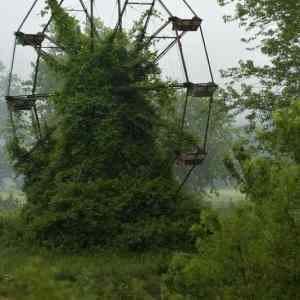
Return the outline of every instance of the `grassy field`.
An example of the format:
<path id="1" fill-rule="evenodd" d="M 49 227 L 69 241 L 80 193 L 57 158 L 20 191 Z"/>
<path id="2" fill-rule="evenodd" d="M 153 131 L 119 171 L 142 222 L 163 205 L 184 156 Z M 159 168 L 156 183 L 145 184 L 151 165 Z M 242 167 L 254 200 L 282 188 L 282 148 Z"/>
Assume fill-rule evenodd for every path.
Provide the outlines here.
<path id="1" fill-rule="evenodd" d="M 61 253 L 42 250 L 37 251 L 6 249 L 0 246 L 0 300 L 127 300 L 153 300 L 157 299 L 170 300 L 176 300 L 168 295 L 164 286 L 164 279 L 172 253 L 157 253 L 139 254 L 114 253 L 102 251 L 93 255 L 89 253 L 82 255 L 68 255 Z M 229 214 L 234 206 L 244 200 L 244 196 L 235 190 L 223 189 L 217 194 L 211 194 L 208 198 L 214 208 L 223 214 Z M 3 198 L 10 197 L 8 193 L 1 193 Z M 20 200 L 23 194 L 19 194 Z"/>
<path id="2" fill-rule="evenodd" d="M 4 250 L 0 251 L 1 258 L 0 271 L 0 300 L 79 300 L 113 299 L 117 300 L 142 299 L 148 300 L 159 299 L 169 299 L 163 296 L 163 284 L 162 275 L 166 271 L 168 260 L 167 256 L 158 253 L 152 254 L 137 255 L 115 254 L 103 252 L 93 256 L 89 255 L 83 256 L 68 256 L 60 254 L 52 254 L 48 252 L 30 253 Z"/>

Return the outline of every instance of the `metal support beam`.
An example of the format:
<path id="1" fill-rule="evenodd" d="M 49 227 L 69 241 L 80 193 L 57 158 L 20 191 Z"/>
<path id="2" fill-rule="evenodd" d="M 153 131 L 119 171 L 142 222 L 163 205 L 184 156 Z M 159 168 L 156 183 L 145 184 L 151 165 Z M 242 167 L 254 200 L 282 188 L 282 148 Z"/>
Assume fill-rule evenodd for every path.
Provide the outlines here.
<path id="1" fill-rule="evenodd" d="M 84 0 L 79 0 L 79 1 L 84 12 L 87 18 L 91 25 L 92 21 L 93 22 L 91 17 L 86 6 L 83 1 Z M 94 27 L 93 34 L 98 37 L 99 37 L 97 32 Z"/>
<path id="2" fill-rule="evenodd" d="M 200 31 L 203 44 L 204 48 L 207 61 L 209 69 L 211 80 L 214 83 L 215 82 L 214 79 L 212 68 L 209 56 L 207 47 L 203 31 L 201 24 L 200 27 Z"/>
<path id="3" fill-rule="evenodd" d="M 91 45 L 91 50 L 93 53 L 94 49 L 94 34 L 95 30 L 94 15 L 94 0 L 90 0 L 90 13 L 91 17 L 90 22 L 90 27 L 91 33 L 90 31 Z"/>
<path id="4" fill-rule="evenodd" d="M 176 44 L 177 38 L 175 37 L 173 41 L 159 54 L 157 56 L 155 60 L 155 63 L 158 63 L 160 59 L 170 51 Z M 185 32 L 184 32 L 182 33 L 181 33 L 179 37 L 180 37 L 180 40 L 185 34 Z"/>
<path id="5" fill-rule="evenodd" d="M 21 23 L 17 31 L 18 32 L 20 31 L 28 18 L 36 5 L 38 1 L 39 0 L 35 0 L 29 10 L 24 18 Z"/>
<path id="6" fill-rule="evenodd" d="M 8 80 L 7 91 L 6 95 L 9 96 L 11 91 L 11 86 L 12 82 L 13 72 L 15 60 L 16 51 L 17 41 L 17 37 L 15 37 L 14 41 L 13 52 L 11 60 L 11 63 L 8 76 Z"/>
<path id="7" fill-rule="evenodd" d="M 122 13 L 121 0 L 117 0 L 118 8 L 118 18 L 120 29 L 121 30 L 123 30 L 122 19 L 121 14 L 122 16 Z"/>
<path id="8" fill-rule="evenodd" d="M 147 42 L 146 45 L 148 47 L 152 40 L 155 39 L 158 34 L 164 29 L 168 26 L 171 21 L 169 20 L 167 21 L 156 31 L 149 37 Z"/>
<path id="9" fill-rule="evenodd" d="M 181 132 L 183 132 L 185 123 L 186 116 L 187 110 L 188 101 L 189 97 L 188 88 L 186 88 L 186 93 L 184 105 L 183 114 L 181 123 L 181 127 L 180 128 Z"/>
<path id="10" fill-rule="evenodd" d="M 183 49 L 181 41 L 180 36 L 177 30 L 176 31 L 176 35 L 177 39 L 176 39 L 179 49 L 181 58 L 184 71 L 185 78 L 187 83 L 190 82 L 188 72 L 186 63 L 183 51 Z"/>
<path id="11" fill-rule="evenodd" d="M 176 193 L 175 196 L 177 196 L 181 191 L 191 176 L 195 169 L 196 169 L 197 165 L 193 165 L 190 169 L 187 174 L 183 180 Z"/>
<path id="12" fill-rule="evenodd" d="M 208 136 L 210 127 L 211 119 L 213 105 L 213 101 L 214 99 L 212 95 L 210 98 L 209 104 L 209 108 L 207 118 L 206 128 L 205 130 L 203 146 L 204 151 L 207 152 L 208 140 Z"/>
<path id="13" fill-rule="evenodd" d="M 114 37 L 116 33 L 120 28 L 122 31 L 123 21 L 123 17 L 126 10 L 127 6 L 129 2 L 129 0 L 126 0 L 120 13 L 119 12 L 119 17 L 118 22 L 115 27 L 114 31 L 114 35 L 113 35 Z"/>
<path id="14" fill-rule="evenodd" d="M 17 42 L 17 38 L 15 37 L 13 49 L 13 54 L 12 56 L 10 68 L 8 78 L 7 92 L 7 96 L 10 96 L 13 73 L 15 58 Z M 7 103 L 7 107 L 9 114 L 9 116 L 12 127 L 12 132 L 15 139 L 16 137 L 16 129 L 14 120 L 12 111 L 10 109 Z"/>
<path id="15" fill-rule="evenodd" d="M 150 19 L 153 13 L 154 8 L 156 1 L 157 0 L 153 0 L 150 8 L 147 15 L 147 18 L 145 22 L 144 26 L 140 39 L 140 41 L 143 41 L 149 25 Z"/>
<path id="16" fill-rule="evenodd" d="M 164 3 L 162 0 L 158 0 L 161 5 L 167 13 L 169 16 L 169 17 L 173 17 L 173 15 L 166 5 Z"/>
<path id="17" fill-rule="evenodd" d="M 188 0 L 182 0 L 184 3 L 195 17 L 199 17 L 196 12 L 195 12 L 191 6 L 187 1 Z"/>
<path id="18" fill-rule="evenodd" d="M 44 27 L 42 31 L 42 32 L 44 35 L 46 31 L 47 31 L 53 20 L 53 13 Z M 64 1 L 65 0 L 61 0 L 59 4 L 59 7 L 61 7 Z"/>
<path id="19" fill-rule="evenodd" d="M 37 86 L 39 70 L 41 54 L 41 48 L 40 46 L 37 50 L 38 53 L 36 62 L 35 67 L 34 79 L 33 84 L 32 92 L 33 98 L 35 95 Z M 42 138 L 41 128 L 38 114 L 36 104 L 36 102 L 34 102 L 33 107 L 34 116 L 37 127 L 38 134 L 38 138 Z"/>

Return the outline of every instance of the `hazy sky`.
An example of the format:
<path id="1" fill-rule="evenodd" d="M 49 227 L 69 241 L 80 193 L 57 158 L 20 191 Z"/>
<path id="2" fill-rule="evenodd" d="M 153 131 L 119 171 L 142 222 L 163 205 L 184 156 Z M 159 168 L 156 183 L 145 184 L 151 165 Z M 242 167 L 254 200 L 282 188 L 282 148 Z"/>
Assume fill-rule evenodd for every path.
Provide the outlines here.
<path id="1" fill-rule="evenodd" d="M 203 20 L 203 26 L 212 63 L 216 75 L 217 81 L 222 82 L 218 74 L 218 70 L 236 65 L 239 59 L 248 57 L 249 53 L 244 48 L 246 47 L 240 41 L 243 33 L 237 24 L 224 24 L 222 17 L 227 11 L 217 5 L 217 0 L 189 0 L 190 4 Z M 18 27 L 22 19 L 33 2 L 33 0 L 12 0 L 8 1 L 0 0 L 0 60 L 7 64 L 10 60 L 13 41 L 13 33 Z M 204 56 L 200 33 L 189 33 L 183 40 L 184 51 L 187 59 L 188 66 L 192 81 L 199 82 L 208 80 L 208 74 Z M 95 0 L 96 6 L 96 15 L 104 19 L 106 25 L 112 26 L 116 21 L 116 8 L 114 0 Z M 182 78 L 182 73 L 179 63 L 178 49 L 174 48 L 173 52 L 165 58 L 161 65 L 165 75 L 178 79 Z M 18 47 L 16 65 L 15 69 L 21 77 L 26 77 L 30 69 L 30 63 L 33 59 L 34 52 L 30 49 L 26 48 Z M 39 12 L 44 4 L 44 0 L 40 0 L 39 4 L 24 28 L 24 32 L 33 33 L 40 31 L 40 24 L 45 23 L 45 19 L 41 19 Z M 184 17 L 188 16 L 188 11 L 182 4 L 182 0 L 165 0 L 166 5 L 168 5 L 173 14 L 179 17 Z M 138 8 L 135 7 L 126 14 L 126 20 L 131 20 L 138 15 Z M 76 0 L 65 0 L 66 5 L 71 8 L 78 7 Z M 159 21 L 153 21 L 150 25 L 154 28 L 159 25 Z M 126 21 L 128 26 L 131 21 Z M 90 1 L 85 0 L 86 4 Z"/>

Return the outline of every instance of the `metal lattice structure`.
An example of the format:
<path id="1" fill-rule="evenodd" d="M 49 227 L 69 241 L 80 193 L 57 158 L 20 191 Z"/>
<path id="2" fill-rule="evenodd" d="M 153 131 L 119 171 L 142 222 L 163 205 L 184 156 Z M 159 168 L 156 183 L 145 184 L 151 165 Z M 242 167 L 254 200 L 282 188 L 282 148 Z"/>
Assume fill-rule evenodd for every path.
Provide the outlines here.
<path id="1" fill-rule="evenodd" d="M 179 51 L 179 59 L 183 69 L 184 77 L 184 81 L 172 85 L 171 87 L 180 90 L 185 93 L 185 99 L 183 105 L 183 111 L 180 129 L 184 131 L 188 104 L 191 98 L 206 98 L 209 102 L 209 107 L 202 145 L 195 145 L 195 149 L 189 152 L 182 153 L 180 152 L 176 153 L 174 161 L 179 165 L 184 166 L 189 168 L 187 175 L 184 179 L 181 187 L 186 183 L 195 168 L 203 162 L 207 154 L 208 135 L 213 103 L 213 95 L 217 88 L 214 78 L 206 44 L 202 28 L 202 20 L 189 3 L 185 0 L 176 0 L 186 7 L 190 14 L 190 18 L 182 18 L 173 14 L 166 4 L 164 0 L 115 0 L 117 11 L 117 19 L 115 23 L 113 37 L 116 37 L 119 31 L 126 30 L 124 23 L 127 17 L 126 12 L 135 7 L 142 7 L 146 8 L 142 19 L 143 20 L 142 29 L 136 38 L 142 47 L 151 47 L 155 41 L 168 41 L 164 47 L 155 49 L 156 56 L 155 63 L 159 64 L 162 58 L 166 56 L 173 48 L 177 46 Z M 40 100 L 46 100 L 49 95 L 37 93 L 37 85 L 40 63 L 43 56 L 47 55 L 47 48 L 63 50 L 47 33 L 48 29 L 52 22 L 54 16 L 50 16 L 46 24 L 42 27 L 42 31 L 37 33 L 23 33 L 22 29 L 25 23 L 31 15 L 39 0 L 34 1 L 28 12 L 15 33 L 15 39 L 6 98 L 14 133 L 16 136 L 16 130 L 14 122 L 14 114 L 26 111 L 32 113 L 34 125 L 37 130 L 37 135 L 38 139 L 42 138 L 40 119 L 37 108 L 36 102 Z M 25 47 L 29 46 L 34 48 L 37 54 L 31 91 L 30 95 L 11 95 L 11 87 L 16 51 L 17 46 Z M 210 78 L 210 82 L 192 82 L 190 79 L 190 73 L 186 61 L 183 43 L 184 37 L 189 34 L 199 32 L 204 51 Z M 90 23 L 91 48 L 92 52 L 94 48 L 94 42 L 98 35 L 95 24 L 95 14 L 94 10 L 95 0 L 76 0 L 80 6 L 80 10 L 85 16 L 86 20 Z M 152 19 L 155 18 L 158 11 L 162 11 L 166 17 L 162 18 L 162 24 L 153 30 L 150 25 Z M 69 0 L 61 0 L 58 6 L 62 6 Z M 168 34 L 164 33 L 169 29 Z"/>

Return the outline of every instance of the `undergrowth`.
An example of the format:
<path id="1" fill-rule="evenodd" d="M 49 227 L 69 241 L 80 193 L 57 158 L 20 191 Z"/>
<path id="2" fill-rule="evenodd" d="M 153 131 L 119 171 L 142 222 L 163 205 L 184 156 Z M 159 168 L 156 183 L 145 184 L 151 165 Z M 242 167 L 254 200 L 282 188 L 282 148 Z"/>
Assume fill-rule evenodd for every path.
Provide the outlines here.
<path id="1" fill-rule="evenodd" d="M 168 299 L 164 295 L 163 281 L 162 278 L 167 269 L 169 259 L 168 255 L 161 253 L 152 253 L 135 255 L 126 253 L 101 252 L 94 255 L 89 254 L 85 255 L 68 255 L 41 250 L 8 250 L 8 248 L 0 250 L 1 259 L 0 270 L 0 299 L 15 300 L 38 300 L 42 299 L 46 300 L 85 299 L 83 300 L 110 299 Z"/>

